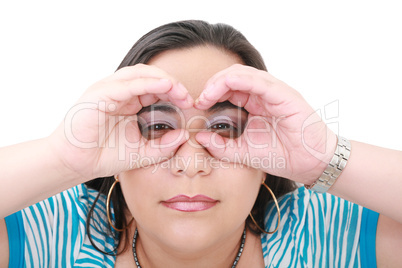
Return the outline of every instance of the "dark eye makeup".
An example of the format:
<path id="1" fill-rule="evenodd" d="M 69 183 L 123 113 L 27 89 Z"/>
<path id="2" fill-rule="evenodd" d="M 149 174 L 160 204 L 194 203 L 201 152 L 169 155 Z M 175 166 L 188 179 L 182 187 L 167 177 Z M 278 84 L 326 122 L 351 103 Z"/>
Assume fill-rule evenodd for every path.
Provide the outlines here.
<path id="1" fill-rule="evenodd" d="M 157 103 L 153 105 L 145 107 L 138 112 L 138 125 L 143 136 L 145 138 L 149 140 L 160 138 L 169 131 L 181 128 L 186 128 L 186 123 L 184 119 L 184 115 L 181 110 L 169 103 Z M 228 138 L 238 138 L 243 132 L 247 122 L 248 113 L 244 108 L 238 107 L 227 101 L 226 102 L 218 103 L 205 112 L 204 127 L 201 129 L 217 133 L 223 137 Z"/>
<path id="2" fill-rule="evenodd" d="M 160 123 L 146 124 L 140 124 L 139 120 L 139 125 L 142 136 L 149 140 L 156 139 L 161 137 L 169 131 L 174 130 L 175 128 L 169 124 L 165 123 Z"/>
<path id="3" fill-rule="evenodd" d="M 246 123 L 242 122 L 242 118 L 237 116 L 238 115 L 233 116 L 233 111 L 229 111 L 229 115 L 223 115 L 213 116 L 209 122 L 208 121 L 207 129 L 220 135 L 223 137 L 228 138 L 236 138 L 240 136 L 243 132 L 243 131 L 245 124 Z"/>

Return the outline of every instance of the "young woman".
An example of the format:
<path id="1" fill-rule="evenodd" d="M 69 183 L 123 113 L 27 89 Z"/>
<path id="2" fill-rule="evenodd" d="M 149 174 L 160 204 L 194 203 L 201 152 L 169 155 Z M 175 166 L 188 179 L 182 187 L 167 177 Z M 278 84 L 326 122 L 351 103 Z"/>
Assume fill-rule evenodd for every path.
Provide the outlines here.
<path id="1" fill-rule="evenodd" d="M 67 115 L 60 127 L 50 137 L 0 149 L 2 171 L 1 203 L 0 245 L 2 266 L 69 267 L 344 267 L 396 266 L 401 263 L 402 231 L 402 186 L 401 152 L 384 149 L 338 137 L 328 129 L 298 92 L 269 74 L 260 55 L 239 32 L 227 25 L 213 25 L 200 21 L 183 21 L 162 26 L 145 35 L 133 47 L 115 73 L 91 86 Z M 296 182 L 307 185 L 298 189 Z"/>

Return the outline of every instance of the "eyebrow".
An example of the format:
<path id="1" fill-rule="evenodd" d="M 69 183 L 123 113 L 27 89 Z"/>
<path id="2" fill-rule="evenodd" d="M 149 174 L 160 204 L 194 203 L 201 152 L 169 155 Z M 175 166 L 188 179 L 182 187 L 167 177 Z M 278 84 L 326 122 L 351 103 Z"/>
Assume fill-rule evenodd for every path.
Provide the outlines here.
<path id="1" fill-rule="evenodd" d="M 159 103 L 161 104 L 156 103 L 149 106 L 144 107 L 137 113 L 140 114 L 145 112 L 158 111 L 159 111 L 171 114 L 173 113 L 177 113 L 177 108 L 173 107 L 173 106 L 166 103 Z"/>
<path id="2" fill-rule="evenodd" d="M 244 108 L 245 107 L 240 107 L 235 105 L 228 101 L 223 101 L 225 102 L 221 102 L 217 103 L 208 109 L 206 110 L 210 113 L 220 112 L 220 111 L 228 109 L 236 109 L 241 110 L 247 112 Z"/>
<path id="3" fill-rule="evenodd" d="M 147 112 L 155 111 L 159 111 L 171 114 L 176 113 L 177 113 L 177 108 L 167 103 L 158 103 L 148 106 L 144 107 L 137 113 L 139 114 Z M 245 107 L 240 107 L 236 106 L 228 101 L 223 101 L 225 102 L 221 102 L 217 103 L 208 109 L 207 110 L 208 113 L 214 113 L 222 111 L 228 109 L 234 109 L 241 110 L 247 112 L 244 108 Z"/>

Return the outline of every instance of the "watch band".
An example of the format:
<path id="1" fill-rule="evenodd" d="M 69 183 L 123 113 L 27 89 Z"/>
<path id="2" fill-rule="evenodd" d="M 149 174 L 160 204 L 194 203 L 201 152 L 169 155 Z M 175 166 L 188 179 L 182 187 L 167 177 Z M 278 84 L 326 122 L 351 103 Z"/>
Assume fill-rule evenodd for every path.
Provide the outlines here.
<path id="1" fill-rule="evenodd" d="M 325 170 L 318 180 L 317 180 L 311 185 L 305 187 L 309 189 L 319 193 L 323 193 L 327 192 L 329 188 L 333 185 L 337 178 L 338 178 L 345 167 L 350 156 L 351 149 L 351 145 L 350 141 L 345 138 L 338 136 L 338 140 L 336 149 L 334 154 L 330 162 Z"/>

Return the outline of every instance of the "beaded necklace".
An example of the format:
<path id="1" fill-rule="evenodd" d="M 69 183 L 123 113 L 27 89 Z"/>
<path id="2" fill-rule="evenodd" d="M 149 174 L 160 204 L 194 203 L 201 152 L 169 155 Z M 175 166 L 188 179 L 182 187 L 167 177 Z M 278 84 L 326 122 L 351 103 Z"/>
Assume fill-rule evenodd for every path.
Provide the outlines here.
<path id="1" fill-rule="evenodd" d="M 239 250 L 231 268 L 235 268 L 237 265 L 242 254 L 244 247 L 246 236 L 246 228 L 245 226 L 243 233 Z M 136 251 L 136 243 L 138 234 L 138 230 L 136 228 L 132 244 L 132 247 L 135 264 L 136 264 L 137 268 L 141 268 L 141 266 L 138 259 Z"/>

